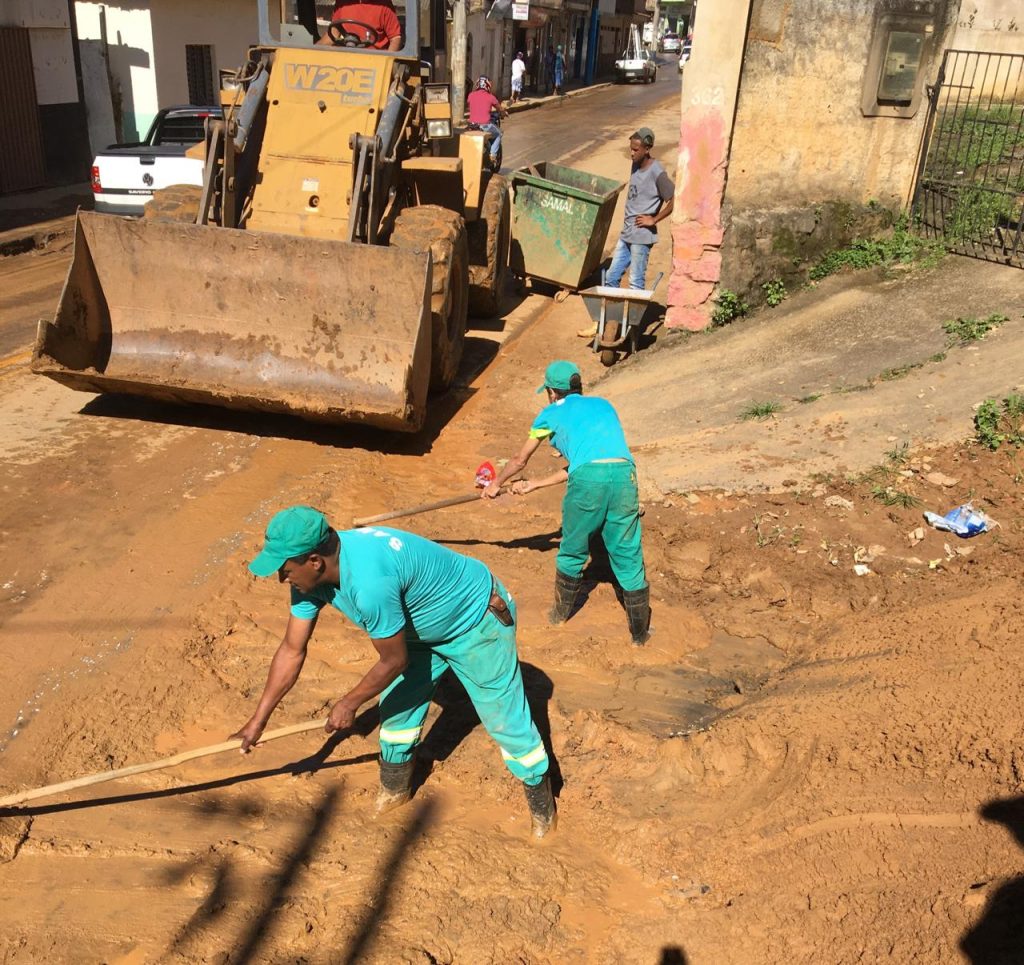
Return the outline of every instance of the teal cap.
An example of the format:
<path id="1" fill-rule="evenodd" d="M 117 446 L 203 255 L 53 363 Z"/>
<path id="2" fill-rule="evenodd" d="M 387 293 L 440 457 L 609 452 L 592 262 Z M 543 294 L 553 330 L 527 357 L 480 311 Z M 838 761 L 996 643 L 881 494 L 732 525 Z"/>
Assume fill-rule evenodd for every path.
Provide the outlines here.
<path id="1" fill-rule="evenodd" d="M 249 564 L 249 570 L 258 577 L 268 577 L 276 573 L 287 560 L 311 552 L 323 543 L 331 529 L 323 512 L 307 506 L 293 506 L 280 511 L 272 518 L 267 527 L 263 549 Z"/>
<path id="2" fill-rule="evenodd" d="M 546 387 L 566 392 L 571 390 L 571 379 L 574 375 L 581 378 L 580 370 L 574 363 L 564 360 L 559 360 L 551 363 L 546 369 L 544 384 L 537 388 L 536 393 L 542 393 Z"/>

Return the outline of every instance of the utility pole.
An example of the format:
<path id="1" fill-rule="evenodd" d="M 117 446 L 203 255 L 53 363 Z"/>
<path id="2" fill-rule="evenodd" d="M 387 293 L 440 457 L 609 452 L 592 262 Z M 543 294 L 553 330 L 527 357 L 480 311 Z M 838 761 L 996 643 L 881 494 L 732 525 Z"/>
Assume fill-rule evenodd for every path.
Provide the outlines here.
<path id="1" fill-rule="evenodd" d="M 658 49 L 658 31 L 660 19 L 660 0 L 654 0 L 652 20 L 652 47 L 655 54 Z"/>
<path id="2" fill-rule="evenodd" d="M 465 87 L 466 69 L 467 27 L 466 0 L 453 0 L 450 54 L 450 63 L 452 94 L 452 106 L 453 122 L 456 126 L 462 124 L 465 108 L 466 91 Z"/>

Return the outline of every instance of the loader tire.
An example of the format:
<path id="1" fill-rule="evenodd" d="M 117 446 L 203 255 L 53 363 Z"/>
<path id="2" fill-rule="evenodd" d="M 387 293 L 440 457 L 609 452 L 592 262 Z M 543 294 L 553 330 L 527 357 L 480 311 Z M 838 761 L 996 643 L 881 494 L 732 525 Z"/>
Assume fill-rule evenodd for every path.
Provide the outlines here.
<path id="1" fill-rule="evenodd" d="M 492 174 L 489 179 L 477 221 L 466 226 L 469 246 L 469 314 L 475 318 L 490 318 L 499 314 L 508 272 L 511 234 L 511 214 L 508 179 L 498 174 Z"/>
<path id="2" fill-rule="evenodd" d="M 178 184 L 154 191 L 152 198 L 144 205 L 143 217 L 148 220 L 163 222 L 194 224 L 198 214 L 203 190 L 202 186 Z"/>
<path id="3" fill-rule="evenodd" d="M 458 372 L 464 345 L 468 304 L 468 253 L 465 225 L 460 214 L 436 205 L 424 205 L 403 210 L 396 219 L 390 240 L 391 246 L 418 251 L 431 250 L 433 269 L 431 292 L 432 341 L 430 387 L 432 392 L 441 392 L 450 388 Z"/>

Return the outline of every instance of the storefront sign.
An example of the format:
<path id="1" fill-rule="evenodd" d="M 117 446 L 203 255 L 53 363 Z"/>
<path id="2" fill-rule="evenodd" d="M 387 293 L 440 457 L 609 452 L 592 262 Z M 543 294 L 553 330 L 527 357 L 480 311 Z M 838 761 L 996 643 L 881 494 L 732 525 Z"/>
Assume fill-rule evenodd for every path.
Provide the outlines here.
<path id="1" fill-rule="evenodd" d="M 512 7 L 512 19 L 515 21 L 526 21 L 530 19 L 529 2 L 513 2 Z"/>

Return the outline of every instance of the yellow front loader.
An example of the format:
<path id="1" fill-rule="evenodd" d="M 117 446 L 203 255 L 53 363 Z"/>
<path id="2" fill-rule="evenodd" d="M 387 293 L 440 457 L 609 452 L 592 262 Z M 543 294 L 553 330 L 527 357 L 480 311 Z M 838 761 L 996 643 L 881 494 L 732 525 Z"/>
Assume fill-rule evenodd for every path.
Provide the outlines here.
<path id="1" fill-rule="evenodd" d="M 206 142 L 193 150 L 206 159 L 203 187 L 175 186 L 155 194 L 142 220 L 79 212 L 73 260 L 54 320 L 40 322 L 32 370 L 83 391 L 127 393 L 178 402 L 204 402 L 239 409 L 287 413 L 326 422 L 361 422 L 392 430 L 415 431 L 423 425 L 430 390 L 445 390 L 458 372 L 468 313 L 496 314 L 507 268 L 510 212 L 507 180 L 486 171 L 483 135 L 453 130 L 448 85 L 428 83 L 419 61 L 418 3 L 396 8 L 403 23 L 403 49 L 393 52 L 373 48 L 374 35 L 350 23 L 324 31 L 311 0 L 259 0 L 260 40 L 244 66 L 224 84 L 225 118 L 208 122 Z"/>

